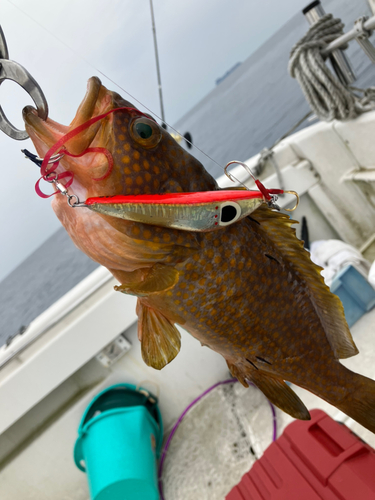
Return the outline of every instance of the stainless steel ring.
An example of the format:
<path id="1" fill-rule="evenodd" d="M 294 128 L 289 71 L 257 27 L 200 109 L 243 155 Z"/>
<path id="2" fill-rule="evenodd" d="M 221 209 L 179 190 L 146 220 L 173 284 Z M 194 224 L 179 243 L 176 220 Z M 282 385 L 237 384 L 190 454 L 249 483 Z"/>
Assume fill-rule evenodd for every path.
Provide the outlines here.
<path id="1" fill-rule="evenodd" d="M 47 172 L 44 177 L 44 178 L 47 182 L 52 183 L 56 182 L 58 178 L 58 173 L 55 171 L 50 171 L 52 172 Z M 51 175 L 54 174 L 54 175 L 52 178 Z"/>
<path id="2" fill-rule="evenodd" d="M 38 112 L 38 116 L 44 120 L 46 120 L 48 116 L 48 105 L 44 95 L 41 89 L 37 83 L 27 70 L 17 63 L 7 59 L 0 59 L 0 85 L 6 80 L 12 80 L 22 87 L 30 96 L 34 102 Z M 8 119 L 0 105 L 0 129 L 10 137 L 17 140 L 23 140 L 29 137 L 26 131 L 17 129 Z"/>
<path id="3" fill-rule="evenodd" d="M 74 208 L 80 204 L 79 199 L 77 195 L 73 194 L 74 195 L 69 195 L 67 198 L 68 205 L 73 208 Z M 75 203 L 71 203 L 71 201 L 74 197 L 76 201 Z"/>

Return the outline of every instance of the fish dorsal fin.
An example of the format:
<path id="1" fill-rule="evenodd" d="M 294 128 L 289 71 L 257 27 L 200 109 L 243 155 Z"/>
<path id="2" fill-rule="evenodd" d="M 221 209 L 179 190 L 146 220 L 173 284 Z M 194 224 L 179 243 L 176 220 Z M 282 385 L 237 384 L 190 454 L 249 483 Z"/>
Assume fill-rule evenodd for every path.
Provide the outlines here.
<path id="1" fill-rule="evenodd" d="M 141 342 L 141 346 L 142 358 L 147 365 L 160 370 L 174 359 L 180 350 L 181 344 L 181 338 L 180 333 L 175 326 L 162 314 L 156 310 L 144 304 L 138 298 L 137 309 L 137 313 L 139 318 L 138 325 L 138 336 Z"/>
<path id="2" fill-rule="evenodd" d="M 345 317 L 343 305 L 338 297 L 331 292 L 324 282 L 321 272 L 322 268 L 312 262 L 309 253 L 303 248 L 303 242 L 296 237 L 296 232 L 292 225 L 296 223 L 286 215 L 272 210 L 264 204 L 251 214 L 251 218 L 260 224 L 253 225 L 255 232 L 262 228 L 286 261 L 290 263 L 295 271 L 303 278 L 308 288 L 310 298 L 318 315 L 334 354 L 337 359 L 344 359 L 355 355 L 359 352 L 353 340 Z"/>
<path id="3" fill-rule="evenodd" d="M 129 276 L 134 274 L 134 282 L 132 279 L 118 286 L 114 287 L 116 291 L 132 295 L 141 296 L 147 296 L 169 290 L 175 286 L 179 279 L 179 272 L 174 267 L 159 263 L 157 263 L 148 270 L 142 270 L 146 271 L 142 277 L 137 272 L 129 273 Z"/>
<path id="4" fill-rule="evenodd" d="M 302 401 L 297 395 L 283 380 L 272 377 L 260 371 L 254 371 L 248 378 L 257 386 L 272 403 L 285 412 L 295 418 L 303 420 L 308 420 L 311 418 L 309 412 Z"/>

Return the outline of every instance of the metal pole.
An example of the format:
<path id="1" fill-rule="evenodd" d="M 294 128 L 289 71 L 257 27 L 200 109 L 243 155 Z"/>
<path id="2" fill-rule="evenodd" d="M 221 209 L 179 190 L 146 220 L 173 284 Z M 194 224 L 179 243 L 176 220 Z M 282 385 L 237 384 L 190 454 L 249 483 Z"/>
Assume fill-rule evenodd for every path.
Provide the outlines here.
<path id="1" fill-rule="evenodd" d="M 335 49 L 334 51 L 330 51 L 329 56 L 332 65 L 340 81 L 345 85 L 351 85 L 356 79 L 354 72 L 345 54 L 340 50 Z M 320 3 L 320 0 L 316 0 L 307 6 L 303 11 L 303 13 L 307 19 L 310 25 L 312 25 L 316 22 L 322 17 L 326 14 L 323 8 Z"/>
<path id="2" fill-rule="evenodd" d="M 354 28 L 332 42 L 322 51 L 322 55 L 325 56 L 329 54 L 336 49 L 358 37 L 358 29 Z M 363 23 L 363 27 L 365 30 L 370 32 L 375 29 L 375 15 L 367 20 Z"/>
<path id="3" fill-rule="evenodd" d="M 158 52 L 157 44 L 156 31 L 154 15 L 153 6 L 152 0 L 150 0 L 150 4 L 152 23 L 153 36 L 154 40 L 155 56 L 156 61 L 157 73 L 159 93 L 161 113 L 162 122 L 162 126 L 166 129 L 164 110 L 162 91 L 160 71 Z"/>

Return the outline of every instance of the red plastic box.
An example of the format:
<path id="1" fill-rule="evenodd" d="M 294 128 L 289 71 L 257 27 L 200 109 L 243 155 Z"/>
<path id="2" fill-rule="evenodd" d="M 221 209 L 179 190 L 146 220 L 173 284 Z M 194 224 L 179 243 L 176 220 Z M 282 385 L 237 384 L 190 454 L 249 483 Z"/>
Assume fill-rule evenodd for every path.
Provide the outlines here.
<path id="1" fill-rule="evenodd" d="M 239 484 L 227 495 L 226 500 L 375 500 L 375 451 L 356 436 L 345 426 L 333 420 L 321 410 L 312 410 L 310 421 L 295 421 L 287 427 L 281 437 L 271 444 L 264 454 L 244 476 Z"/>

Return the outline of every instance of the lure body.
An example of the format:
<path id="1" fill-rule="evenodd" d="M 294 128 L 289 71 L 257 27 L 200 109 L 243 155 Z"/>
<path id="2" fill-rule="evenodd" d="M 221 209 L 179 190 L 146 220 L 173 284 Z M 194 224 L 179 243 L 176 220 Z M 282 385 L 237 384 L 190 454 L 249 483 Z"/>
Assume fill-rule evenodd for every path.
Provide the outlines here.
<path id="1" fill-rule="evenodd" d="M 197 193 L 180 193 L 161 195 L 118 196 L 114 197 L 90 198 L 85 202 L 85 206 L 91 210 L 98 213 L 132 221 L 164 227 L 173 228 L 188 231 L 204 232 L 222 228 L 242 219 L 250 214 L 264 202 L 263 197 L 259 191 L 237 191 L 217 191 Z"/>
<path id="2" fill-rule="evenodd" d="M 309 419 L 308 410 L 285 381 L 290 381 L 320 396 L 374 432 L 375 428 L 375 382 L 345 368 L 338 360 L 355 355 L 357 351 L 346 322 L 341 302 L 325 286 L 318 267 L 312 263 L 301 242 L 297 239 L 289 217 L 272 211 L 264 202 L 250 214 L 216 230 L 209 230 L 216 214 L 211 207 L 201 232 L 197 228 L 200 218 L 195 215 L 194 230 L 188 230 L 189 221 L 184 220 L 184 230 L 152 224 L 152 217 L 166 214 L 164 207 L 135 209 L 135 203 L 108 203 L 110 212 L 106 212 L 104 197 L 155 195 L 219 191 L 216 183 L 199 162 L 178 145 L 167 132 L 116 94 L 105 89 L 97 78 L 91 78 L 86 96 L 69 129 L 49 120 L 44 122 L 28 107 L 24 112 L 26 127 L 40 156 L 45 157 L 54 144 L 61 140 L 70 154 L 79 155 L 89 147 L 92 152 L 79 159 L 66 155 L 60 162 L 59 172 L 70 171 L 74 176 L 70 190 L 82 200 L 93 198 L 86 208 L 70 208 L 63 196 L 54 196 L 53 209 L 77 246 L 94 260 L 107 267 L 119 281 L 118 291 L 137 296 L 138 329 L 143 358 L 148 365 L 160 370 L 176 356 L 180 348 L 180 333 L 174 324 L 180 324 L 202 343 L 219 353 L 225 358 L 232 373 L 245 385 L 253 381 L 273 403 L 296 418 Z M 65 138 L 66 133 L 89 120 L 90 126 L 74 137 Z M 106 148 L 113 158 L 113 168 L 108 169 L 107 157 L 94 148 Z M 186 207 L 179 205 L 173 218 L 181 222 Z M 89 119 L 119 108 L 123 110 L 107 115 L 95 123 Z M 254 205 L 245 209 L 253 210 L 260 199 L 253 198 Z M 230 201 L 239 205 L 244 201 L 238 198 Z"/>

